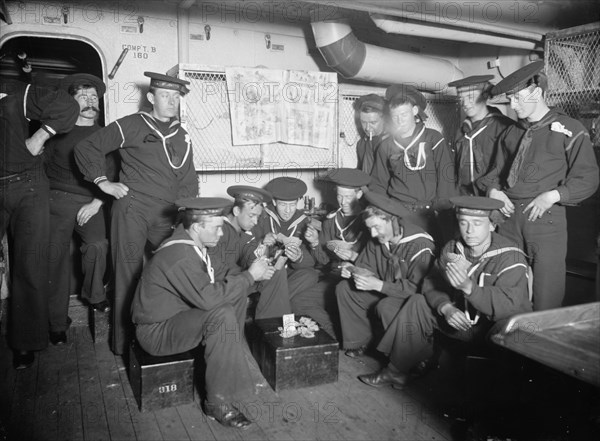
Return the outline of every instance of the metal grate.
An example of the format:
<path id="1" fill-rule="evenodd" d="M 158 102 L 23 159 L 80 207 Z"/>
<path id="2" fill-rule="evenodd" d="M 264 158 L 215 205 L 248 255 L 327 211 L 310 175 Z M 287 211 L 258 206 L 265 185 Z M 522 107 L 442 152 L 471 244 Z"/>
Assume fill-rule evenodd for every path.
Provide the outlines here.
<path id="1" fill-rule="evenodd" d="M 576 28 L 549 34 L 546 41 L 546 72 L 548 76 L 548 89 L 546 96 L 549 105 L 559 107 L 572 117 L 581 121 L 589 131 L 597 154 L 600 148 L 600 24 L 597 23 L 591 26 L 585 26 L 579 33 Z"/>
<path id="2" fill-rule="evenodd" d="M 196 169 L 202 171 L 218 170 L 243 167 L 258 167 L 260 163 L 260 145 L 237 147 L 232 145 L 231 132 L 231 121 L 229 111 L 229 103 L 224 73 L 193 71 L 184 71 L 185 79 L 190 81 L 190 92 L 185 99 L 185 106 L 182 106 L 182 119 L 192 139 L 194 150 L 194 157 Z"/>
<path id="3" fill-rule="evenodd" d="M 192 65 L 178 65 L 169 72 L 190 81 L 190 93 L 186 95 L 182 108 L 181 118 L 193 141 L 195 169 L 199 171 L 220 171 L 245 169 L 249 168 L 263 170 L 298 168 L 314 169 L 336 167 L 356 167 L 355 147 L 359 137 L 354 115 L 353 103 L 362 95 L 368 93 L 384 94 L 384 89 L 372 87 L 359 90 L 340 83 L 338 105 L 338 131 L 340 135 L 337 145 L 328 150 L 279 143 L 260 145 L 234 146 L 232 142 L 229 97 L 224 70 L 218 67 L 197 68 Z M 459 111 L 456 98 L 436 95 L 426 94 L 428 119 L 427 126 L 442 132 L 447 142 L 451 145 L 458 126 Z"/>
<path id="4" fill-rule="evenodd" d="M 194 160 L 196 171 L 218 171 L 254 169 L 258 170 L 327 168 L 337 164 L 337 149 L 335 145 L 328 150 L 280 143 L 233 146 L 229 104 L 230 92 L 228 92 L 224 70 L 194 69 L 184 66 L 170 70 L 190 82 L 190 92 L 185 97 L 181 112 L 181 120 L 191 136 L 194 149 Z"/>

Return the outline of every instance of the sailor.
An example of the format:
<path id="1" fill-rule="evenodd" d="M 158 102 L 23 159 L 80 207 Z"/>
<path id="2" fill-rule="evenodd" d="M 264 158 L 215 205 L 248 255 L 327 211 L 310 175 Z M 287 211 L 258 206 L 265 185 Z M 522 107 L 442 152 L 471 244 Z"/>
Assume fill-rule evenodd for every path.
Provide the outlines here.
<path id="1" fill-rule="evenodd" d="M 233 207 L 224 217 L 223 236 L 216 247 L 210 248 L 209 252 L 218 278 L 223 278 L 243 272 L 251 265 L 253 261 L 264 256 L 259 246 L 261 238 L 257 236 L 256 226 L 263 212 L 264 204 L 272 202 L 272 197 L 269 192 L 261 188 L 243 185 L 235 185 L 227 188 L 227 193 L 234 198 Z M 260 293 L 254 314 L 254 319 L 277 317 L 291 313 L 286 269 L 282 268 L 275 271 L 271 278 L 252 285 L 246 294 Z"/>
<path id="2" fill-rule="evenodd" d="M 463 196 L 450 199 L 455 206 L 461 237 L 446 244 L 433 270 L 424 282 L 423 295 L 412 295 L 397 314 L 390 309 L 395 305 L 386 298 L 377 304 L 377 311 L 387 329 L 377 348 L 381 352 L 389 356 L 389 363 L 382 370 L 369 374 L 360 375 L 359 379 L 368 385 L 378 387 L 386 385 L 401 389 L 408 383 L 410 369 L 432 355 L 432 337 L 435 330 L 439 330 L 450 337 L 475 344 L 481 342 L 496 322 L 498 327 L 502 325 L 502 321 L 515 314 L 531 311 L 528 287 L 528 267 L 525 253 L 510 240 L 494 232 L 499 209 L 504 205 L 500 202 L 486 197 Z"/>
<path id="3" fill-rule="evenodd" d="M 499 137 L 495 169 L 479 181 L 486 186 L 489 196 L 504 203 L 501 212 L 508 218 L 499 227 L 499 233 L 515 241 L 528 255 L 533 271 L 533 302 L 535 311 L 561 307 L 565 293 L 567 235 L 566 206 L 580 203 L 597 191 L 599 180 L 599 171 L 589 134 L 582 124 L 558 109 L 550 109 L 546 102 L 547 78 L 543 71 L 543 61 L 536 61 L 514 72 L 496 85 L 491 92 L 495 95 L 506 94 L 511 106 L 519 118 L 519 123 L 511 126 Z"/>
<path id="4" fill-rule="evenodd" d="M 0 189 L 0 239 L 8 230 L 10 239 L 10 252 L 11 298 L 9 315 L 8 342 L 13 351 L 13 366 L 17 369 L 29 368 L 36 361 L 34 352 L 46 348 L 48 344 L 48 297 L 49 203 L 49 182 L 43 166 L 44 143 L 54 135 L 68 132 L 75 126 L 79 113 L 79 104 L 65 90 L 55 90 L 4 78 L 0 83 Z M 29 120 L 40 121 L 40 128 L 30 136 Z"/>
<path id="5" fill-rule="evenodd" d="M 495 158 L 497 141 L 498 137 L 508 126 L 514 124 L 513 120 L 503 115 L 497 108 L 487 105 L 487 101 L 491 96 L 491 90 L 493 86 L 489 81 L 495 77 L 492 75 L 477 75 L 450 82 L 448 86 L 456 88 L 460 104 L 466 117 L 462 123 L 456 138 L 455 149 L 457 183 L 460 194 L 469 195 L 485 196 L 485 192 L 478 185 L 478 179 L 489 172 Z"/>
<path id="6" fill-rule="evenodd" d="M 298 209 L 298 201 L 308 191 L 305 183 L 297 178 L 285 177 L 279 177 L 270 181 L 264 188 L 273 196 L 273 202 L 265 207 L 264 214 L 259 222 L 258 233 L 262 238 L 262 244 L 267 247 L 269 257 L 275 259 L 274 264 L 278 260 L 285 263 L 288 285 L 288 291 L 292 312 L 295 312 L 294 297 L 299 293 L 306 291 L 317 283 L 318 273 L 314 267 L 315 261 L 310 252 L 304 238 L 304 232 L 310 220 L 303 210 Z"/>
<path id="7" fill-rule="evenodd" d="M 176 202 L 183 210 L 181 224 L 176 228 L 171 237 L 161 244 L 148 264 L 144 269 L 132 303 L 132 319 L 136 326 L 135 334 L 141 347 L 151 355 L 164 356 L 188 351 L 202 345 L 206 369 L 205 374 L 206 399 L 204 403 L 205 413 L 225 426 L 246 429 L 251 423 L 234 404 L 248 399 L 253 390 L 253 383 L 245 355 L 245 340 L 243 335 L 247 301 L 246 294 L 250 286 L 271 276 L 274 270 L 264 258 L 255 260 L 247 270 L 221 279 L 217 277 L 207 250 L 216 246 L 223 234 L 223 211 L 232 202 L 223 198 L 188 198 Z"/>
<path id="8" fill-rule="evenodd" d="M 425 110 L 427 103 L 425 97 L 416 89 L 409 85 L 391 85 L 386 91 L 392 133 L 390 137 L 383 141 L 377 153 L 372 173 L 373 180 L 369 187 L 373 191 L 386 195 L 400 202 L 410 213 L 404 220 L 420 227 L 433 236 L 436 240 L 440 240 L 447 235 L 442 225 L 438 225 L 437 213 L 447 209 L 449 197 L 456 195 L 454 164 L 451 152 L 442 134 L 425 126 L 426 115 Z"/>
<path id="9" fill-rule="evenodd" d="M 188 81 L 152 72 L 145 72 L 144 75 L 150 78 L 150 88 L 146 98 L 154 106 L 151 112 L 140 112 L 118 119 L 79 143 L 75 149 L 75 159 L 86 180 L 95 184 L 103 191 L 116 199 L 112 207 L 111 242 L 115 283 L 115 296 L 113 308 L 112 349 L 115 354 L 122 354 L 125 349 L 131 329 L 130 304 L 142 268 L 144 253 L 147 243 L 154 249 L 171 234 L 177 211 L 173 201 L 180 198 L 196 196 L 198 192 L 198 184 L 193 162 L 193 154 L 190 136 L 181 126 L 178 117 L 180 98 L 187 92 Z M 105 156 L 115 150 L 119 151 L 121 159 L 119 182 L 110 182 L 106 175 Z"/>
<path id="10" fill-rule="evenodd" d="M 76 233 L 80 241 L 82 282 L 81 295 L 94 309 L 105 313 L 109 308 L 104 285 L 104 278 L 107 266 L 108 243 L 104 205 L 110 197 L 93 184 L 85 181 L 75 163 L 73 151 L 78 142 L 100 129 L 97 121 L 100 115 L 99 103 L 106 90 L 104 82 L 93 74 L 79 73 L 67 76 L 61 80 L 60 86 L 78 101 L 80 113 L 75 126 L 69 133 L 53 137 L 46 144 L 47 159 L 46 170 L 50 184 L 50 242 L 53 252 L 50 261 L 50 290 L 48 295 L 50 326 L 50 342 L 55 345 L 66 343 L 70 319 L 68 315 L 71 271 L 72 265 L 70 249 L 73 233 Z"/>
<path id="11" fill-rule="evenodd" d="M 302 310 L 320 324 L 322 328 L 333 336 L 339 333 L 339 324 L 337 308 L 335 297 L 335 287 L 341 280 L 340 265 L 344 262 L 354 262 L 369 238 L 361 218 L 363 190 L 369 183 L 371 179 L 369 175 L 361 170 L 346 168 L 339 168 L 328 171 L 321 179 L 334 185 L 339 208 L 327 215 L 320 228 L 316 225 L 308 224 L 305 234 L 305 238 L 309 245 L 311 254 L 316 261 L 316 265 L 320 272 L 319 281 L 313 288 L 306 292 L 301 294 L 302 304 Z"/>
<path id="12" fill-rule="evenodd" d="M 368 174 L 372 171 L 375 155 L 382 141 L 389 136 L 385 131 L 385 117 L 384 113 L 385 107 L 385 100 L 381 96 L 374 94 L 369 94 L 360 97 L 354 104 L 356 118 L 358 127 L 361 132 L 361 137 L 357 143 L 356 147 L 357 159 L 357 168 Z"/>
<path id="13" fill-rule="evenodd" d="M 370 321 L 370 317 L 376 305 L 384 299 L 389 299 L 391 305 L 389 310 L 396 314 L 408 299 L 421 291 L 422 283 L 434 260 L 435 247 L 432 237 L 419 227 L 406 222 L 405 218 L 409 213 L 402 204 L 378 193 L 368 192 L 365 196 L 368 205 L 362 215 L 363 221 L 370 235 L 371 239 L 356 259 L 353 265 L 345 262 L 342 267 L 342 277 L 353 280 L 344 280 L 337 285 L 336 294 L 341 324 L 343 343 L 347 356 L 358 357 L 363 355 L 372 341 L 374 334 Z"/>

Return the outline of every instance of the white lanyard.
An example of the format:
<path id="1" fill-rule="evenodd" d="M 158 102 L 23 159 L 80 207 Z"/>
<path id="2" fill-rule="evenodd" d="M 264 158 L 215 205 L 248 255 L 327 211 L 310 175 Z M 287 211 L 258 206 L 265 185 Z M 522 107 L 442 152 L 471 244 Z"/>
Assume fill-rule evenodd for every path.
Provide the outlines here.
<path id="1" fill-rule="evenodd" d="M 336 227 L 339 231 L 339 235 L 342 241 L 347 242 L 344 236 L 344 232 L 353 225 L 357 218 L 356 217 L 344 228 L 342 228 L 338 222 L 337 218 L 337 214 L 334 220 Z M 347 243 L 355 244 L 356 243 L 358 239 L 355 240 Z M 341 210 L 339 208 L 338 212 Z"/>
<path id="2" fill-rule="evenodd" d="M 207 250 L 206 249 L 200 250 L 198 246 L 194 246 L 194 248 L 201 259 L 205 264 L 207 268 L 207 270 L 210 280 L 210 281 L 213 285 L 215 281 L 214 276 L 214 269 L 211 264 L 210 256 L 207 254 Z"/>
<path id="3" fill-rule="evenodd" d="M 419 133 L 410 143 L 407 147 L 404 147 L 394 139 L 395 144 L 403 150 L 404 154 L 404 163 L 407 168 L 413 171 L 420 170 L 424 168 L 426 164 L 426 160 L 424 148 L 425 146 L 425 142 L 419 143 L 417 157 L 416 165 L 414 166 L 410 163 L 410 159 L 408 154 L 408 150 L 417 142 L 424 133 L 425 127 L 423 127 Z"/>
<path id="4" fill-rule="evenodd" d="M 469 136 L 465 134 L 465 138 L 469 140 L 469 157 L 470 177 L 470 182 L 474 182 L 474 161 L 473 144 L 473 140 L 488 126 L 486 125 L 485 125 L 476 132 L 470 137 Z"/>
<path id="5" fill-rule="evenodd" d="M 185 164 L 191 149 L 191 143 L 189 138 L 189 134 L 186 134 L 186 137 L 185 137 L 187 145 L 186 152 L 182 161 L 179 166 L 175 166 L 171 160 L 170 156 L 168 153 L 166 145 L 166 140 L 171 137 L 175 136 L 178 132 L 178 130 L 172 133 L 167 136 L 163 136 L 161 132 L 155 128 L 142 116 L 147 125 L 159 136 L 162 142 L 164 152 L 171 167 L 176 170 L 181 168 Z"/>

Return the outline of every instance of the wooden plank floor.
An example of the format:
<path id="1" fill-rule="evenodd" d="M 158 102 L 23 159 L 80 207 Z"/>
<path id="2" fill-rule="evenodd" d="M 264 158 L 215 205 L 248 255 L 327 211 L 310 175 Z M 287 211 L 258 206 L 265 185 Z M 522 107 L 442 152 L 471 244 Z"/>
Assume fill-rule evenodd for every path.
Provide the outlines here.
<path id="1" fill-rule="evenodd" d="M 37 354 L 35 363 L 30 369 L 15 371 L 12 367 L 12 355 L 4 336 L 0 334 L 0 441 L 101 440 L 145 441 L 176 440 L 408 440 L 465 440 L 465 425 L 461 422 L 471 403 L 484 404 L 494 412 L 491 420 L 486 420 L 482 439 L 505 440 L 509 439 L 562 441 L 600 439 L 600 391 L 564 375 L 538 366 L 516 363 L 517 376 L 491 368 L 490 361 L 473 359 L 467 365 L 463 359 L 441 358 L 442 368 L 433 371 L 401 392 L 390 387 L 374 389 L 357 381 L 357 375 L 379 369 L 380 361 L 370 357 L 351 359 L 340 352 L 339 379 L 336 383 L 275 393 L 265 381 L 249 351 L 246 355 L 253 375 L 254 393 L 243 405 L 247 416 L 255 422 L 246 432 L 226 428 L 206 418 L 201 410 L 198 393 L 194 403 L 153 412 L 140 413 L 132 391 L 122 357 L 112 354 L 106 341 L 94 343 L 87 322 L 87 308 L 71 305 L 69 314 L 73 319 L 66 345 L 52 346 Z M 508 402 L 497 397 L 508 395 Z"/>
<path id="2" fill-rule="evenodd" d="M 245 405 L 247 414 L 255 423 L 249 430 L 243 431 L 225 428 L 205 417 L 199 406 L 199 397 L 194 403 L 148 413 L 139 412 L 128 379 L 122 358 L 111 353 L 106 342 L 94 344 L 89 329 L 84 326 L 71 326 L 67 345 L 53 346 L 37 354 L 34 366 L 21 372 L 12 369 L 12 355 L 3 336 L 0 343 L 0 440 L 145 440 L 364 440 L 371 439 L 450 440 L 449 423 L 424 407 L 407 392 L 387 388 L 375 389 L 363 384 L 356 379 L 357 374 L 373 371 L 379 363 L 371 358 L 353 360 L 340 353 L 339 381 L 333 384 L 274 393 L 265 380 L 248 352 L 255 383 L 255 395 Z"/>

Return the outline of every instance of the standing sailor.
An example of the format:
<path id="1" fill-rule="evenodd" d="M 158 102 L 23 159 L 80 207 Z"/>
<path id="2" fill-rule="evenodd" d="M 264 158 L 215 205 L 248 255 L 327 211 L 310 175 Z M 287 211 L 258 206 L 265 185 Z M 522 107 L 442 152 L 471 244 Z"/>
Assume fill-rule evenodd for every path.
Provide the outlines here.
<path id="1" fill-rule="evenodd" d="M 449 83 L 449 87 L 456 87 L 459 100 L 466 117 L 462 124 L 455 144 L 457 183 L 460 194 L 466 195 L 485 196 L 485 191 L 481 189 L 478 183 L 479 178 L 489 172 L 495 158 L 497 141 L 501 133 L 515 122 L 504 115 L 496 108 L 487 105 L 487 100 L 491 95 L 491 90 L 493 86 L 490 82 L 494 75 L 482 75 L 480 76 L 472 76 Z"/>
<path id="2" fill-rule="evenodd" d="M 181 126 L 177 118 L 181 96 L 188 92 L 187 86 L 189 82 L 169 76 L 145 71 L 146 76 L 151 78 L 147 99 L 154 106 L 150 113 L 140 112 L 121 118 L 95 133 L 76 146 L 75 153 L 76 161 L 86 180 L 95 183 L 101 190 L 117 199 L 113 205 L 111 227 L 111 245 L 115 282 L 115 298 L 113 308 L 112 349 L 115 354 L 123 354 L 131 331 L 130 305 L 142 268 L 144 252 L 148 242 L 152 250 L 171 234 L 177 211 L 174 201 L 180 198 L 196 196 L 198 192 L 197 176 L 194 169 L 190 136 Z M 121 157 L 121 168 L 119 182 L 111 182 L 106 178 L 105 155 L 117 149 Z"/>

